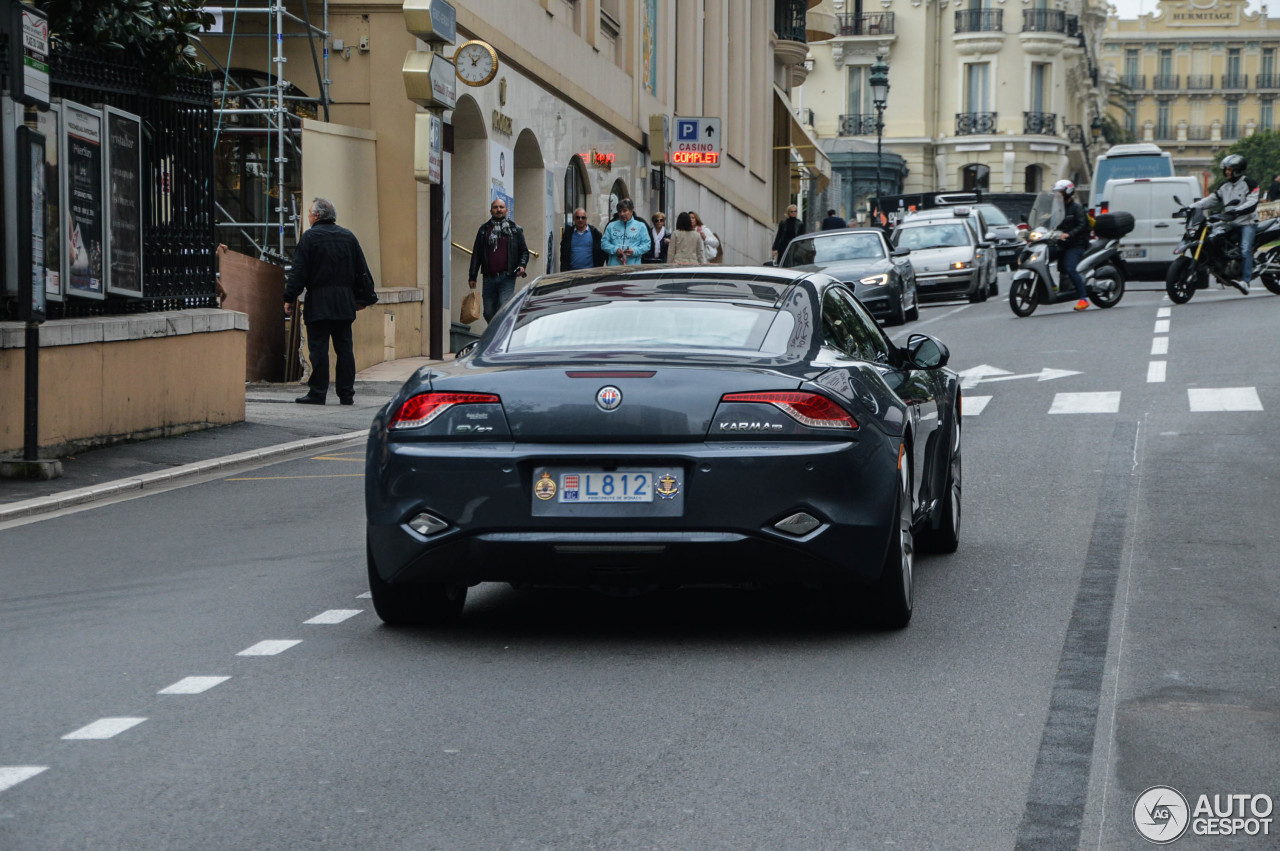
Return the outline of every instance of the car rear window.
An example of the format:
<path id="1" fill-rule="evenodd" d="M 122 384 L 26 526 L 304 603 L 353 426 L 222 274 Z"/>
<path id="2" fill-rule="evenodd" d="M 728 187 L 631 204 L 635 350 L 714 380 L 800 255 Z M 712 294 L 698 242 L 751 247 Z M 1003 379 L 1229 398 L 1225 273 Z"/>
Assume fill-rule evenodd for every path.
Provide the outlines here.
<path id="1" fill-rule="evenodd" d="M 914 226 L 902 226 L 894 231 L 894 244 L 898 247 L 908 248 L 914 250 L 967 246 L 972 244 L 965 226 L 959 223 L 939 223 Z"/>
<path id="2" fill-rule="evenodd" d="M 1173 176 L 1172 159 L 1161 155 L 1147 155 L 1145 156 L 1123 156 L 1102 159 L 1097 165 L 1097 169 L 1092 186 L 1101 188 L 1105 194 L 1107 182 L 1114 179 L 1135 178 L 1148 178 Z"/>
<path id="3" fill-rule="evenodd" d="M 783 259 L 782 265 L 787 267 L 848 261 L 885 259 L 885 251 L 880 236 L 872 233 L 863 233 L 809 238 L 798 238 L 792 241 Z"/>
<path id="4" fill-rule="evenodd" d="M 769 355 L 784 355 L 796 321 L 790 312 L 773 306 L 732 302 L 658 298 L 620 301 L 588 301 L 576 304 L 561 304 L 552 310 L 525 310 L 518 316 L 514 330 L 502 348 L 507 354 L 581 350 L 654 351 L 705 351 L 710 350 Z"/>
<path id="5" fill-rule="evenodd" d="M 979 209 L 989 225 L 1008 225 L 1012 224 L 1002 210 L 994 205 L 982 205 Z"/>

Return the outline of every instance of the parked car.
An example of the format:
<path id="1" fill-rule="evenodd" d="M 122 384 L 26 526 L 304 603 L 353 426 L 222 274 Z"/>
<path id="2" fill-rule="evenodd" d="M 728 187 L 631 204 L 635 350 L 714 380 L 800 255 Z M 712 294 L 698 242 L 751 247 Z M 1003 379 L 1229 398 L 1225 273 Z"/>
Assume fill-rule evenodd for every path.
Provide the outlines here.
<path id="1" fill-rule="evenodd" d="M 1201 198 L 1200 181 L 1193 177 L 1114 179 L 1108 184 L 1109 204 L 1111 211 L 1131 213 L 1136 224 L 1132 232 L 1124 237 L 1123 254 L 1132 276 L 1164 280 L 1175 257 L 1175 249 L 1183 235 L 1184 221 L 1174 217 L 1181 207 Z M 1181 198 L 1182 205 L 1173 199 Z"/>
<path id="2" fill-rule="evenodd" d="M 873 316 L 889 325 L 899 325 L 919 317 L 919 301 L 914 270 L 907 258 L 909 250 L 892 248 L 879 228 L 859 228 L 827 231 L 794 238 L 781 260 L 780 266 L 807 271 L 822 271 L 846 283 Z"/>
<path id="3" fill-rule="evenodd" d="M 485 581 L 598 588 L 615 592 L 704 584 L 821 586 L 856 622 L 868 616 L 886 628 L 904 628 L 912 616 L 915 545 L 952 553 L 958 545 L 961 489 L 960 388 L 945 345 L 926 334 L 911 334 L 903 347 L 893 343 L 845 285 L 827 274 L 755 267 L 697 268 L 635 265 L 543 276 L 506 303 L 479 339 L 448 364 L 422 368 L 377 412 L 369 432 L 365 472 L 367 568 L 373 607 L 386 623 L 443 625 L 462 613 L 468 587 Z"/>
<path id="4" fill-rule="evenodd" d="M 974 291 L 969 296 L 971 301 L 981 301 L 998 292 L 997 256 L 994 244 L 985 240 L 986 222 L 981 213 L 968 207 L 932 209 L 911 214 L 899 225 L 899 229 L 909 226 L 932 223 L 943 225 L 959 224 L 969 235 L 969 247 L 963 249 L 950 238 L 946 246 L 933 248 L 928 260 L 913 256 L 911 260 L 917 276 L 917 285 L 924 298 L 938 297 L 953 298 L 958 295 L 953 288 L 963 279 L 973 278 Z M 952 261 L 972 265 L 950 266 L 945 269 L 936 266 L 943 258 L 959 253 L 965 254 L 964 259 Z M 895 228 L 893 245 L 917 251 L 917 245 L 897 240 Z M 918 234 L 911 242 L 919 240 Z"/>

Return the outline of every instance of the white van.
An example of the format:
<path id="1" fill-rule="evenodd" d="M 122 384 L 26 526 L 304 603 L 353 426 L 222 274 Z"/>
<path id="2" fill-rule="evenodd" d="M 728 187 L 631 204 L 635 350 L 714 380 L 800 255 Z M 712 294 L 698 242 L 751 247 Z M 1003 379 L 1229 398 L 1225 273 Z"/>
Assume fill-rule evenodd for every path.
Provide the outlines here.
<path id="1" fill-rule="evenodd" d="M 1112 179 L 1107 188 L 1110 212 L 1128 212 L 1135 217 L 1134 231 L 1123 238 L 1120 248 L 1133 278 L 1163 278 L 1174 257 L 1173 253 L 1184 232 L 1184 221 L 1174 217 L 1180 206 L 1174 197 L 1178 197 L 1184 206 L 1203 197 L 1198 179 L 1193 177 L 1164 177 L 1158 178 Z"/>

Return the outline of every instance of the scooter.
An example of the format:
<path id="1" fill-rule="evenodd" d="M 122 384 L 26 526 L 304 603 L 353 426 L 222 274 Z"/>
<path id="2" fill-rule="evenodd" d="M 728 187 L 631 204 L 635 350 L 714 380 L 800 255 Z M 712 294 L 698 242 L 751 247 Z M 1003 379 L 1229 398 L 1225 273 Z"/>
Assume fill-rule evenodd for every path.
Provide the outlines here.
<path id="1" fill-rule="evenodd" d="M 1057 231 L 1035 231 L 1028 235 L 1028 241 L 1017 261 L 1017 268 L 1010 286 L 1009 301 L 1012 310 L 1019 317 L 1029 317 L 1040 304 L 1059 304 L 1077 299 L 1075 285 L 1065 276 L 1060 281 L 1054 271 L 1063 234 Z M 1128 270 L 1119 249 L 1120 237 L 1096 238 L 1077 265 L 1077 269 L 1084 278 L 1088 297 L 1092 303 L 1101 308 L 1110 308 L 1119 302 L 1124 293 Z"/>
<path id="2" fill-rule="evenodd" d="M 1220 280 L 1239 280 L 1242 275 L 1243 260 L 1239 238 L 1239 229 L 1232 226 L 1230 211 L 1220 215 L 1208 215 L 1205 209 L 1182 206 L 1174 216 L 1186 220 L 1184 235 L 1174 252 L 1176 256 L 1166 276 L 1166 290 L 1170 300 L 1177 304 L 1184 304 L 1192 298 L 1196 289 L 1206 289 L 1210 273 Z M 1254 274 L 1260 277 L 1267 290 L 1280 295 L 1280 220 L 1272 219 L 1259 223 L 1255 241 Z M 1174 203 L 1184 203 L 1175 195 Z"/>

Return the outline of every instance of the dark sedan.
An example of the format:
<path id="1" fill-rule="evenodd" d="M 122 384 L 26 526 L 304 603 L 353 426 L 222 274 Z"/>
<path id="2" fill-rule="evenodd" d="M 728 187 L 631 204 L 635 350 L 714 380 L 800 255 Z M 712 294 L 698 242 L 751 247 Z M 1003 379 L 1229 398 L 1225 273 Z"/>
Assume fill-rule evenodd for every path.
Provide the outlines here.
<path id="1" fill-rule="evenodd" d="M 892 343 L 844 284 L 824 274 L 760 268 L 690 268 L 631 266 L 542 277 L 506 304 L 482 336 L 449 365 L 424 368 L 406 383 L 373 420 L 366 458 L 367 571 L 376 612 L 388 624 L 444 624 L 461 613 L 468 587 L 486 581 L 633 590 L 696 584 L 751 585 L 774 583 L 831 586 L 855 612 L 893 629 L 907 625 L 913 610 L 913 559 L 917 541 L 950 552 L 958 545 L 961 487 L 959 386 L 945 346 L 927 335 L 913 334 L 903 348 Z"/>
<path id="2" fill-rule="evenodd" d="M 854 289 L 855 294 L 876 318 L 890 325 L 900 325 L 919 316 L 915 273 L 907 258 L 910 249 L 897 249 L 890 247 L 881 229 L 866 228 L 829 231 L 798 237 L 792 241 L 780 262 L 780 266 L 807 271 L 820 271 L 835 277 Z"/>

